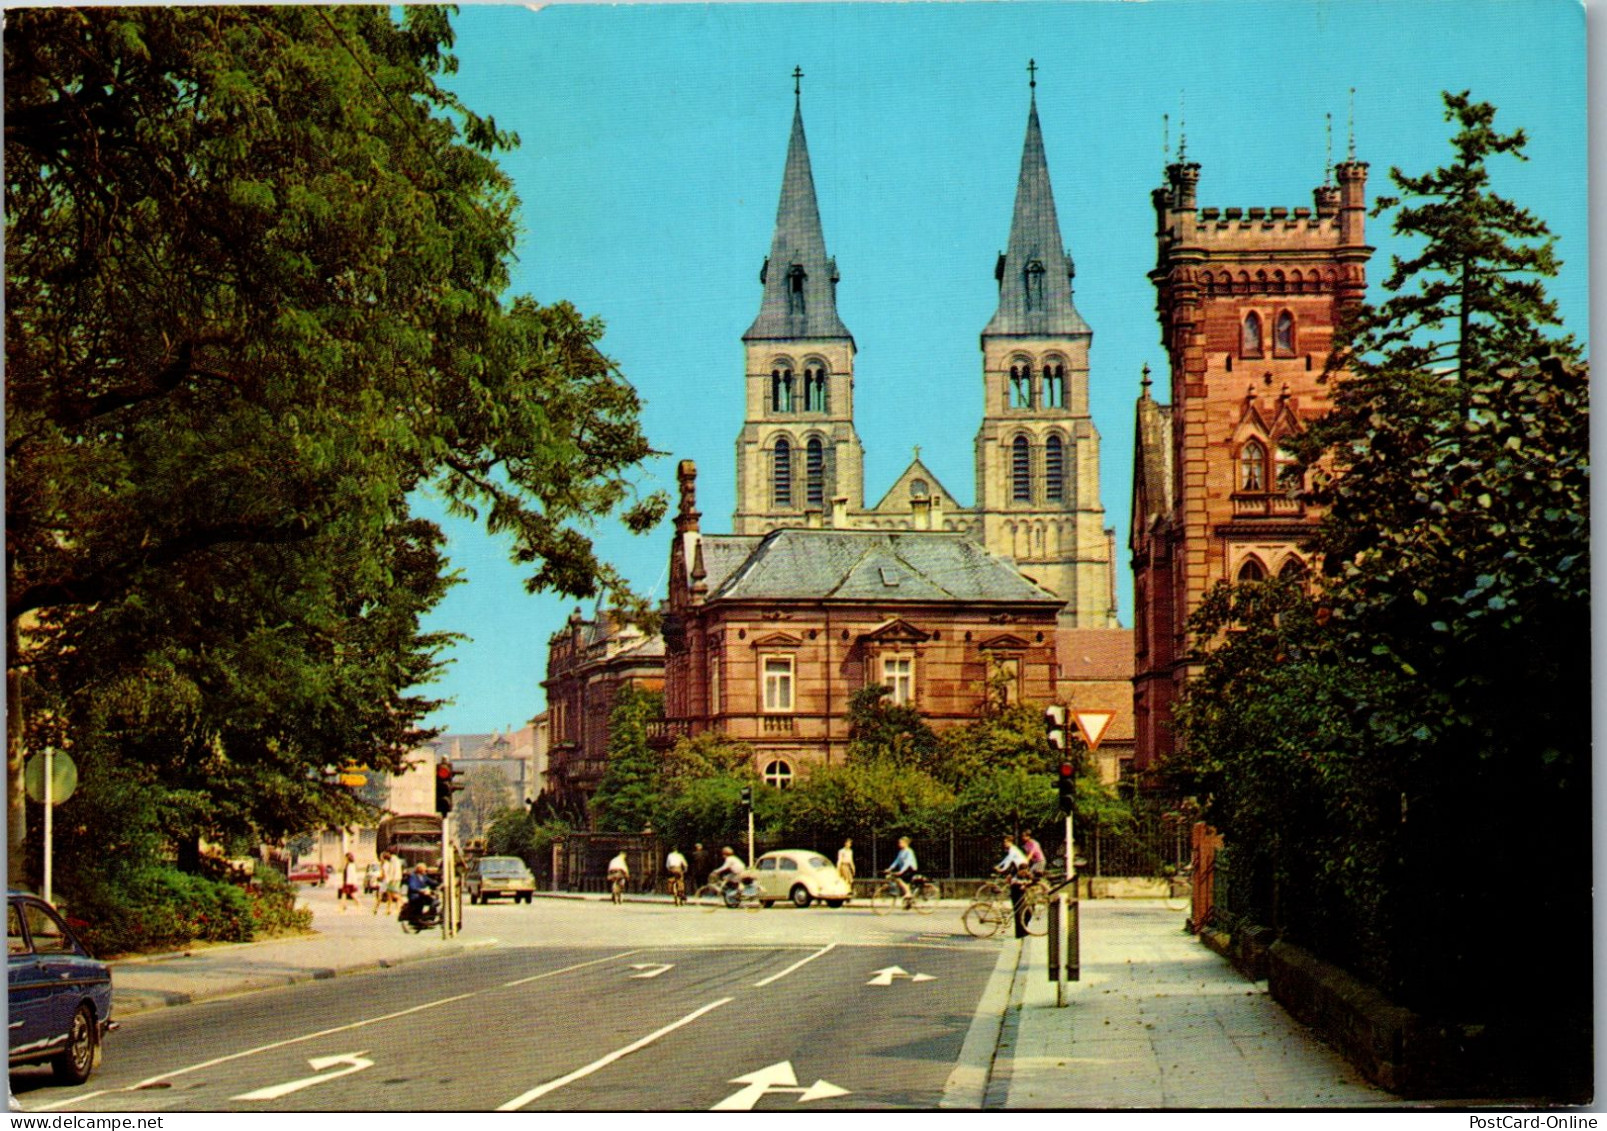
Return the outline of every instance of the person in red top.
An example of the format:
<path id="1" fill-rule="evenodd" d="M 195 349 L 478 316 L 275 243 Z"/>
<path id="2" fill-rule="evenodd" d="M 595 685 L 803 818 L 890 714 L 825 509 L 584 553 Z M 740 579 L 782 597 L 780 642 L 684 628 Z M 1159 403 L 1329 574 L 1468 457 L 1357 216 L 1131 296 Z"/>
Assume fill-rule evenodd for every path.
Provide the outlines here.
<path id="1" fill-rule="evenodd" d="M 1040 877 L 1047 871 L 1047 864 L 1045 855 L 1041 846 L 1029 832 L 1023 834 L 1021 847 L 1026 857 L 1031 871 L 1035 877 Z"/>

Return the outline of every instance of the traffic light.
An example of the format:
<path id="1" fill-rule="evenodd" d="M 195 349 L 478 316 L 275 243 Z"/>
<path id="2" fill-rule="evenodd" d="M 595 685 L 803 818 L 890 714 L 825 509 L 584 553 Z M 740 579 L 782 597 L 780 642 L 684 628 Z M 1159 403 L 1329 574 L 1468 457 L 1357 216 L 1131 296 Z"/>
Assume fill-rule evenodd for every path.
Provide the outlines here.
<path id="1" fill-rule="evenodd" d="M 443 816 L 451 812 L 454 792 L 463 787 L 456 782 L 462 772 L 455 771 L 449 761 L 441 761 L 436 768 L 435 804 L 436 812 Z"/>
<path id="2" fill-rule="evenodd" d="M 1073 810 L 1075 790 L 1074 765 L 1069 761 L 1062 761 L 1058 767 L 1058 777 L 1057 782 L 1059 807 L 1062 814 L 1070 814 Z"/>
<path id="3" fill-rule="evenodd" d="M 752 808 L 752 787 L 746 786 L 741 788 L 741 802 L 744 807 L 750 809 Z"/>
<path id="4" fill-rule="evenodd" d="M 1044 710 L 1044 722 L 1047 740 L 1056 751 L 1063 752 L 1066 748 L 1066 734 L 1065 730 L 1066 714 L 1066 708 L 1061 705 L 1051 705 Z"/>

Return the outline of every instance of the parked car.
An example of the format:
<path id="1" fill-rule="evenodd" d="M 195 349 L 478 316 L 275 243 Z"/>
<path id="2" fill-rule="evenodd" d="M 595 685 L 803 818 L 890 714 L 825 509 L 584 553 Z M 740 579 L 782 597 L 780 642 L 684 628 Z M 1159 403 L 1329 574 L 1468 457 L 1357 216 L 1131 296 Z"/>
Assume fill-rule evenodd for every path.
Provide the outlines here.
<path id="1" fill-rule="evenodd" d="M 834 864 L 821 854 L 808 850 L 779 850 L 762 855 L 755 866 L 761 905 L 768 907 L 780 899 L 790 899 L 797 907 L 805 908 L 818 899 L 832 907 L 841 907 L 852 897 L 851 886 L 838 873 Z"/>
<path id="2" fill-rule="evenodd" d="M 370 863 L 365 869 L 362 888 L 364 894 L 375 892 L 380 889 L 382 882 L 382 874 L 380 865 L 376 863 Z"/>
<path id="3" fill-rule="evenodd" d="M 289 869 L 288 876 L 289 881 L 323 885 L 333 872 L 333 866 L 310 862 L 295 864 Z"/>
<path id="4" fill-rule="evenodd" d="M 532 903 L 535 887 L 535 878 L 523 861 L 517 857 L 501 856 L 479 857 L 469 864 L 465 884 L 471 903 L 484 903 L 494 898 L 506 896 L 518 902 Z"/>
<path id="5" fill-rule="evenodd" d="M 111 1030 L 112 984 L 108 965 L 92 957 L 54 908 L 35 895 L 8 890 L 8 961 L 9 1065 L 49 1062 L 60 1083 L 83 1084 L 100 1062 L 103 1037 Z"/>

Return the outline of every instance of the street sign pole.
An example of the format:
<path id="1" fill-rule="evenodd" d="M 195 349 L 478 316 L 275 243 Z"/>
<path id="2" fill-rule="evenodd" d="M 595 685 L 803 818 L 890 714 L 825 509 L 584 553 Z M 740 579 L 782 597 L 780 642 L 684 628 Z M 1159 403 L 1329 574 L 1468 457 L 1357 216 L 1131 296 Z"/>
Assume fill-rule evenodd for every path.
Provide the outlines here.
<path id="1" fill-rule="evenodd" d="M 47 745 L 44 749 L 43 799 L 44 809 L 43 839 L 44 847 L 43 874 L 43 898 L 48 903 L 52 903 L 53 816 L 54 800 L 53 796 L 54 756 L 53 747 Z"/>

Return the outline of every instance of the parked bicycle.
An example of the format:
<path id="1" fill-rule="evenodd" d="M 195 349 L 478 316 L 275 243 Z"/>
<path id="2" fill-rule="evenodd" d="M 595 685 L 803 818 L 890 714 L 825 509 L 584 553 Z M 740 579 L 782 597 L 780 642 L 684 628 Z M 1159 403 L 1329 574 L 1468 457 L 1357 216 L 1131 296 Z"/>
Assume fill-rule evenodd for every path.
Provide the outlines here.
<path id="1" fill-rule="evenodd" d="M 901 906 L 921 914 L 930 914 L 941 897 L 941 888 L 936 882 L 917 874 L 908 883 L 908 895 L 901 887 L 898 881 L 890 878 L 878 884 L 872 895 L 872 910 L 879 915 L 884 915 Z"/>
<path id="2" fill-rule="evenodd" d="M 970 934 L 979 938 L 992 937 L 1003 926 L 1011 922 L 1015 913 L 1009 883 L 1002 881 L 988 881 L 978 887 L 972 903 L 962 915 L 962 923 Z M 1022 911 L 1027 932 L 1035 936 L 1044 936 L 1048 929 L 1048 905 L 1071 880 L 1056 876 L 1044 876 L 1031 883 L 1022 897 Z"/>

